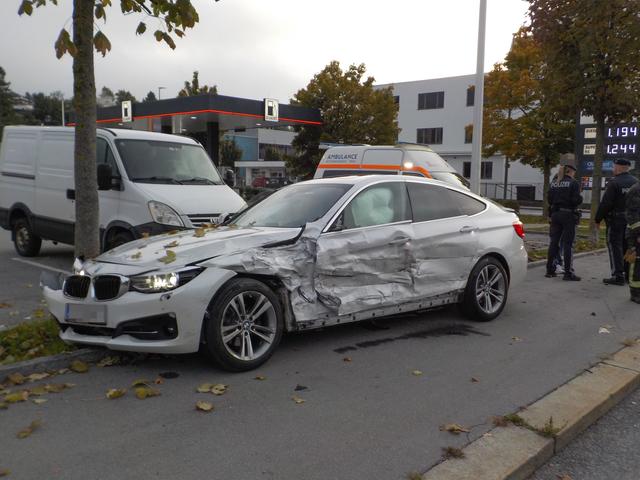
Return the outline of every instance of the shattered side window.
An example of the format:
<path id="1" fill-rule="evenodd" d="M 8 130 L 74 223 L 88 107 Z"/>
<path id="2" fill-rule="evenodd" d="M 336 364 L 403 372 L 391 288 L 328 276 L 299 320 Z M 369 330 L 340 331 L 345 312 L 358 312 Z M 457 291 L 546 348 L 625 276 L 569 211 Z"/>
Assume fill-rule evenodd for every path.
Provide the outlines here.
<path id="1" fill-rule="evenodd" d="M 410 207 L 404 183 L 400 182 L 380 184 L 369 187 L 356 196 L 343 211 L 338 220 L 341 230 L 346 229 L 359 228 L 398 222 L 411 219 Z"/>

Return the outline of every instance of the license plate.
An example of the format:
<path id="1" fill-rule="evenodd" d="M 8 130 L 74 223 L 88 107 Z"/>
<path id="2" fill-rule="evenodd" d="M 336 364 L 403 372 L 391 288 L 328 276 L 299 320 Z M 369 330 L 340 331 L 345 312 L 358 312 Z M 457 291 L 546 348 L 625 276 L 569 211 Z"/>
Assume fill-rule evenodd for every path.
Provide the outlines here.
<path id="1" fill-rule="evenodd" d="M 67 304 L 65 305 L 65 321 L 70 323 L 97 324 L 106 324 L 106 307 L 103 305 L 68 304 Z"/>

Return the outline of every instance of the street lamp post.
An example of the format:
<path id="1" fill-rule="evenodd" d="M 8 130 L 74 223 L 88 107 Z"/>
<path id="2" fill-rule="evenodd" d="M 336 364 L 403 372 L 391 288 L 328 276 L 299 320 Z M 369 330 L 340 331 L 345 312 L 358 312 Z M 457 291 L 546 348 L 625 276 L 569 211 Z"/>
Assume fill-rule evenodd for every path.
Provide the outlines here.
<path id="1" fill-rule="evenodd" d="M 167 89 L 165 88 L 167 87 L 160 86 L 156 88 L 158 88 L 158 100 L 162 99 L 161 98 L 161 90 Z"/>
<path id="2" fill-rule="evenodd" d="M 487 0 L 480 0 L 479 22 L 477 52 L 477 64 L 475 82 L 472 149 L 471 168 L 471 189 L 474 193 L 481 194 L 480 190 L 482 150 L 483 105 L 484 75 L 484 60 L 486 17 Z"/>

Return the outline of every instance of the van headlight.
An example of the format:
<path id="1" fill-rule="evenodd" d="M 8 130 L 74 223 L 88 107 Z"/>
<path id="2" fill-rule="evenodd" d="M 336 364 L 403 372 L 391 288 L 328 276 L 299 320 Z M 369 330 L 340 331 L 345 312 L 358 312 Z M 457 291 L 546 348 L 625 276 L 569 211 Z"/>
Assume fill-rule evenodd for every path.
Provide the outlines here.
<path id="1" fill-rule="evenodd" d="M 184 285 L 193 279 L 203 271 L 203 268 L 193 268 L 174 272 L 165 272 L 152 274 L 148 274 L 130 277 L 130 289 L 142 293 L 158 293 L 173 290 Z"/>
<path id="2" fill-rule="evenodd" d="M 154 222 L 165 225 L 184 227 L 184 223 L 176 211 L 169 206 L 163 203 L 155 201 L 150 201 L 148 204 L 149 211 Z"/>

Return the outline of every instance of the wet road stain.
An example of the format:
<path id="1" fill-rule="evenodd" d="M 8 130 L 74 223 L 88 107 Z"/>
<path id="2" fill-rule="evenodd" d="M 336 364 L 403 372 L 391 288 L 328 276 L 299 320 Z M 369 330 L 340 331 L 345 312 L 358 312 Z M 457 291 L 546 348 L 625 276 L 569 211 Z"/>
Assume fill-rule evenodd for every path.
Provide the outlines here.
<path id="1" fill-rule="evenodd" d="M 373 347 L 401 340 L 406 340 L 418 338 L 422 339 L 434 337 L 434 338 L 453 335 L 464 336 L 473 335 L 490 336 L 490 334 L 475 329 L 473 326 L 464 324 L 456 324 L 454 325 L 441 327 L 413 332 L 393 337 L 388 337 L 367 341 L 359 342 L 353 345 L 337 348 L 332 351 L 341 354 L 351 351 Z"/>

